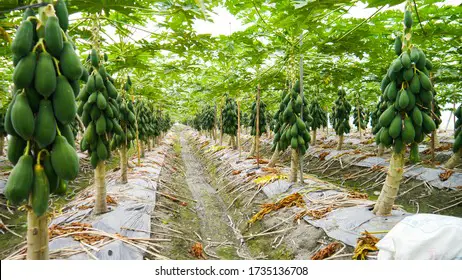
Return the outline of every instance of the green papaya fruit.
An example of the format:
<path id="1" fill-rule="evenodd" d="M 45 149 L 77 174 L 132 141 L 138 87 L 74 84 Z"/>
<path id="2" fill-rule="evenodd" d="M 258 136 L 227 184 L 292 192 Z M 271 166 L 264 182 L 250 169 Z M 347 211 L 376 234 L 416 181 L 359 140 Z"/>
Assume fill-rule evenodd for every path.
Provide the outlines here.
<path id="1" fill-rule="evenodd" d="M 54 193 L 58 195 L 62 195 L 66 194 L 68 187 L 68 182 L 65 180 L 59 179 L 58 183 L 58 187 L 56 189 Z"/>
<path id="2" fill-rule="evenodd" d="M 396 99 L 397 91 L 396 83 L 397 82 L 393 81 L 392 82 L 391 81 L 387 87 L 386 92 L 385 90 L 388 100 L 393 101 Z"/>
<path id="3" fill-rule="evenodd" d="M 428 70 L 432 70 L 433 69 L 433 65 L 431 61 L 427 59 L 426 58 L 426 62 L 425 66 Z"/>
<path id="4" fill-rule="evenodd" d="M 416 105 L 413 110 L 411 116 L 412 119 L 414 124 L 417 126 L 422 126 L 423 118 L 422 113 Z"/>
<path id="5" fill-rule="evenodd" d="M 421 86 L 420 84 L 420 80 L 418 76 L 416 75 L 415 74 L 411 81 L 409 87 L 411 92 L 415 94 L 418 94 L 420 91 Z"/>
<path id="6" fill-rule="evenodd" d="M 432 88 L 432 86 L 431 82 L 428 77 L 424 73 L 420 73 L 419 77 L 420 79 L 420 83 L 422 88 L 428 90 L 429 92 Z"/>
<path id="7" fill-rule="evenodd" d="M 406 28 L 411 28 L 413 23 L 412 15 L 411 11 L 407 10 L 406 9 L 404 16 L 404 24 Z"/>
<path id="8" fill-rule="evenodd" d="M 40 107 L 35 121 L 34 140 L 39 144 L 39 148 L 43 148 L 51 144 L 54 140 L 56 136 L 56 129 L 57 123 L 53 112 L 53 108 L 50 100 L 44 99 L 40 101 Z"/>
<path id="9" fill-rule="evenodd" d="M 65 33 L 67 30 L 69 25 L 69 21 L 68 16 L 69 16 L 68 11 L 66 4 L 64 0 L 58 0 L 54 8 L 55 8 L 56 15 L 59 20 L 59 25 L 63 30 Z"/>
<path id="10" fill-rule="evenodd" d="M 98 105 L 94 105 L 93 104 L 92 109 L 90 113 L 91 119 L 94 121 L 98 120 L 101 115 L 101 112 L 97 106 Z"/>
<path id="11" fill-rule="evenodd" d="M 411 65 L 411 60 L 409 54 L 406 52 L 405 52 L 401 54 L 401 64 L 402 64 L 404 68 L 409 69 Z"/>
<path id="12" fill-rule="evenodd" d="M 414 70 L 413 68 L 409 68 L 405 70 L 404 69 L 403 75 L 403 79 L 408 82 L 410 82 L 414 76 Z"/>
<path id="13" fill-rule="evenodd" d="M 16 66 L 13 73 L 13 81 L 17 89 L 25 88 L 30 86 L 33 80 L 36 66 L 36 60 L 37 58 L 35 52 L 30 52 L 29 54 L 21 59 Z"/>
<path id="14" fill-rule="evenodd" d="M 31 200 L 32 208 L 36 216 L 39 217 L 46 213 L 48 207 L 48 203 L 50 191 L 50 185 L 43 166 L 37 163 L 34 167 L 34 177 L 32 191 Z"/>
<path id="15" fill-rule="evenodd" d="M 66 125 L 58 124 L 58 126 L 62 136 L 64 136 L 70 145 L 74 148 L 75 148 L 75 141 L 74 134 L 69 124 Z"/>
<path id="16" fill-rule="evenodd" d="M 33 46 L 34 31 L 34 27 L 32 22 L 28 20 L 24 20 L 17 29 L 15 37 L 11 44 L 11 49 L 14 55 L 20 58 L 25 56 L 32 50 Z"/>
<path id="17" fill-rule="evenodd" d="M 424 104 L 429 104 L 431 103 L 433 99 L 433 95 L 431 91 L 425 90 L 421 90 L 419 96 L 420 98 Z"/>
<path id="18" fill-rule="evenodd" d="M 8 160 L 14 165 L 16 165 L 21 156 L 24 154 L 24 151 L 27 145 L 27 141 L 26 141 L 20 137 L 16 136 L 11 136 L 8 141 L 8 145 L 7 156 Z"/>
<path id="19" fill-rule="evenodd" d="M 414 141 L 415 135 L 415 130 L 413 125 L 411 119 L 407 117 L 404 121 L 404 123 L 402 131 L 402 139 L 403 143 L 408 144 L 412 143 Z"/>
<path id="20" fill-rule="evenodd" d="M 95 72 L 95 86 L 96 90 L 103 91 L 104 89 L 104 82 L 102 78 L 102 77 L 99 72 Z"/>
<path id="21" fill-rule="evenodd" d="M 97 154 L 99 159 L 102 160 L 106 160 L 108 157 L 108 153 L 107 149 L 105 145 L 101 139 L 98 140 L 97 149 Z"/>
<path id="22" fill-rule="evenodd" d="M 44 52 L 40 53 L 35 72 L 35 90 L 43 96 L 47 98 L 55 91 L 57 82 L 55 69 L 51 55 L 47 53 Z"/>
<path id="23" fill-rule="evenodd" d="M 298 147 L 298 137 L 292 137 L 291 140 L 291 148 L 293 149 L 297 149 Z"/>
<path id="24" fill-rule="evenodd" d="M 92 48 L 90 56 L 91 63 L 93 67 L 98 68 L 99 66 L 99 56 L 96 50 Z"/>
<path id="25" fill-rule="evenodd" d="M 417 63 L 417 62 L 419 59 L 419 51 L 416 47 L 412 47 L 410 51 L 410 57 L 412 62 Z"/>
<path id="26" fill-rule="evenodd" d="M 117 90 L 113 84 L 109 81 L 106 84 L 106 86 L 108 94 L 109 97 L 114 99 L 117 98 L 118 92 L 117 94 Z"/>
<path id="27" fill-rule="evenodd" d="M 53 168 L 59 178 L 66 180 L 73 180 L 77 177 L 79 169 L 79 159 L 77 154 L 73 147 L 68 143 L 67 139 L 63 136 L 58 135 L 55 139 L 51 153 L 51 160 Z"/>
<path id="28" fill-rule="evenodd" d="M 383 127 L 380 134 L 380 143 L 387 147 L 391 146 L 392 142 L 393 142 L 393 138 L 389 135 L 389 131 L 387 127 Z"/>
<path id="29" fill-rule="evenodd" d="M 34 132 L 35 122 L 33 113 L 29 105 L 28 100 L 24 92 L 21 92 L 16 98 L 13 106 L 11 110 L 11 122 L 15 132 L 25 140 L 30 140 L 32 137 Z"/>
<path id="30" fill-rule="evenodd" d="M 399 115 L 396 115 L 390 125 L 388 133 L 394 139 L 395 139 L 400 135 L 402 126 L 402 122 L 401 115 L 397 114 Z"/>
<path id="31" fill-rule="evenodd" d="M 399 97 L 399 108 L 401 109 L 405 109 L 409 104 L 409 99 L 407 90 L 403 89 Z"/>
<path id="32" fill-rule="evenodd" d="M 63 49 L 63 34 L 61 30 L 61 28 L 59 24 L 59 19 L 55 16 L 49 16 L 46 22 L 45 29 L 45 41 L 47 49 L 54 57 L 60 57 L 60 55 Z"/>
<path id="33" fill-rule="evenodd" d="M 104 115 L 102 113 L 96 122 L 96 132 L 98 135 L 102 135 L 105 134 L 107 127 L 106 123 L 106 119 Z"/>
<path id="34" fill-rule="evenodd" d="M 416 67 L 423 72 L 428 76 L 428 72 L 426 68 L 425 69 L 426 63 L 426 57 L 422 50 L 419 50 L 419 59 L 416 63 Z"/>
<path id="35" fill-rule="evenodd" d="M 94 123 L 92 122 L 90 122 L 87 127 L 84 134 L 84 138 L 85 138 L 88 144 L 94 143 L 97 139 L 96 140 L 97 136 L 94 126 Z"/>
<path id="36" fill-rule="evenodd" d="M 9 176 L 6 184 L 4 193 L 6 197 L 11 203 L 16 205 L 22 202 L 27 199 L 32 188 L 34 178 L 33 169 L 33 157 L 30 155 L 22 155 L 19 159 L 17 163 L 14 167 Z"/>
<path id="37" fill-rule="evenodd" d="M 83 67 L 82 68 L 82 74 L 80 78 L 80 80 L 86 83 L 87 82 L 89 77 L 89 73 L 87 69 Z"/>
<path id="38" fill-rule="evenodd" d="M 49 184 L 50 192 L 53 193 L 54 193 L 58 186 L 58 182 L 59 180 L 53 168 L 51 161 L 51 156 L 46 154 L 43 160 L 43 164 L 44 170 L 46 174 Z"/>
<path id="39" fill-rule="evenodd" d="M 395 53 L 397 56 L 401 55 L 402 51 L 402 41 L 400 36 L 396 36 L 394 43 L 394 49 Z"/>
<path id="40" fill-rule="evenodd" d="M 107 103 L 106 99 L 103 94 L 99 93 L 97 96 L 97 100 L 96 102 L 99 109 L 102 110 L 106 109 L 107 105 Z"/>
<path id="41" fill-rule="evenodd" d="M 79 80 L 82 75 L 83 68 L 80 59 L 75 52 L 70 42 L 64 42 L 63 45 L 62 51 L 60 55 L 60 62 L 61 70 L 62 74 L 70 80 L 73 81 Z"/>
<path id="42" fill-rule="evenodd" d="M 77 113 L 77 108 L 74 95 L 73 90 L 68 81 L 66 77 L 61 74 L 57 79 L 57 83 L 56 90 L 53 96 L 53 106 L 56 118 L 59 122 L 63 124 L 67 124 L 74 120 Z"/>
<path id="43" fill-rule="evenodd" d="M 427 114 L 423 112 L 422 113 L 422 117 L 423 121 L 422 122 L 422 126 L 426 131 L 430 132 L 435 130 L 436 129 L 436 125 L 432 118 Z"/>
<path id="44" fill-rule="evenodd" d="M 404 150 L 405 146 L 401 138 L 396 138 L 394 141 L 394 152 L 399 154 L 400 153 Z"/>
<path id="45" fill-rule="evenodd" d="M 394 107 L 390 106 L 381 114 L 379 118 L 379 122 L 382 127 L 387 127 L 390 125 L 394 118 L 396 114 Z"/>

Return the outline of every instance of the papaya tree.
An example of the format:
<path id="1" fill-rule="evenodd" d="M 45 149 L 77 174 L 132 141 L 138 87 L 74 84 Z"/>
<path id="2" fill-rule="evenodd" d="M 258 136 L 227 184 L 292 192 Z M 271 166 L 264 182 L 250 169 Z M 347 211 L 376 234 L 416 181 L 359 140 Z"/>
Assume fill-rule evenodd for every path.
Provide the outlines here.
<path id="1" fill-rule="evenodd" d="M 446 168 L 451 169 L 462 163 L 462 132 L 461 134 L 462 128 L 462 105 L 460 105 L 454 113 L 457 119 L 456 124 L 455 122 L 454 137 L 453 151 L 454 153 L 450 159 L 446 162 L 445 167 Z"/>
<path id="2" fill-rule="evenodd" d="M 226 101 L 222 111 L 223 125 L 223 132 L 224 134 L 228 134 L 230 137 L 229 144 L 232 148 L 236 148 L 237 123 L 237 104 L 235 100 L 229 97 L 226 97 Z"/>
<path id="3" fill-rule="evenodd" d="M 422 141 L 425 135 L 435 130 L 436 126 L 430 115 L 433 96 L 432 92 L 433 86 L 428 76 L 431 69 L 431 63 L 420 49 L 411 42 L 413 21 L 412 17 L 413 1 L 406 1 L 404 16 L 404 36 L 396 36 L 394 49 L 397 57 L 391 64 L 385 77 L 382 81 L 383 94 L 387 99 L 387 108 L 381 115 L 379 119 L 380 130 L 375 137 L 386 147 L 394 147 L 386 179 L 378 200 L 372 212 L 378 215 L 390 215 L 395 200 L 398 192 L 404 169 L 404 155 L 408 144 L 416 145 Z"/>
<path id="4" fill-rule="evenodd" d="M 138 132 L 140 144 L 140 154 L 143 159 L 145 156 L 145 152 L 146 146 L 150 151 L 150 140 L 154 133 L 154 113 L 151 106 L 149 106 L 148 101 L 143 99 L 139 99 L 135 104 L 135 109 L 136 117 L 138 121 Z"/>
<path id="5" fill-rule="evenodd" d="M 278 131 L 275 135 L 273 146 L 276 144 L 278 150 L 283 151 L 290 147 L 291 149 L 291 170 L 289 178 L 289 182 L 296 182 L 300 164 L 300 156 L 304 156 L 311 140 L 309 129 L 312 119 L 309 114 L 307 98 L 302 99 L 300 91 L 300 83 L 297 81 L 292 88 L 289 93 L 285 94 L 280 106 L 282 114 L 278 114 L 279 127 Z"/>
<path id="6" fill-rule="evenodd" d="M 355 108 L 353 110 L 353 123 L 357 128 L 359 132 L 360 136 L 360 139 L 362 139 L 362 131 L 364 131 L 366 129 L 368 121 L 368 115 L 364 108 L 359 104 L 357 104 Z"/>
<path id="7" fill-rule="evenodd" d="M 111 157 L 110 141 L 115 135 L 122 136 L 122 131 L 118 123 L 119 109 L 117 102 L 118 94 L 117 90 L 113 83 L 113 78 L 106 72 L 104 63 L 107 62 L 108 56 L 99 52 L 98 38 L 94 40 L 94 47 L 90 52 L 86 60 L 87 74 L 87 82 L 80 92 L 78 99 L 80 103 L 78 111 L 81 116 L 82 121 L 86 128 L 82 139 L 80 143 L 82 151 L 87 151 L 90 156 L 90 163 L 94 170 L 95 188 L 95 199 L 94 214 L 101 214 L 107 212 L 106 197 L 106 186 L 105 182 L 106 166 L 106 161 Z M 94 34 L 97 38 L 100 34 Z"/>
<path id="8" fill-rule="evenodd" d="M 119 135 L 115 135 L 112 139 L 110 145 L 111 149 L 119 149 L 120 158 L 121 180 L 122 183 L 128 183 L 128 159 L 127 152 L 132 146 L 133 142 L 138 138 L 137 131 L 137 122 L 133 102 L 129 94 L 132 87 L 132 83 L 130 78 L 128 75 L 127 78 L 123 84 L 122 90 L 122 94 L 117 97 L 116 102 L 118 106 L 120 114 L 119 115 L 119 125 L 122 131 Z"/>
<path id="9" fill-rule="evenodd" d="M 274 133 L 272 148 L 273 154 L 268 165 L 270 167 L 274 167 L 279 160 L 280 155 L 283 151 L 282 146 L 278 145 L 282 134 L 283 118 L 283 114 L 286 107 L 290 99 L 285 97 L 289 94 L 287 90 L 282 90 L 280 100 L 280 105 L 272 120 Z"/>
<path id="10" fill-rule="evenodd" d="M 311 145 L 316 145 L 316 135 L 317 129 L 319 129 L 322 127 L 327 127 L 327 112 L 321 108 L 319 101 L 315 99 L 310 103 L 309 108 L 309 113 L 313 120 L 311 123 L 312 136 L 311 139 Z"/>
<path id="11" fill-rule="evenodd" d="M 350 131 L 349 118 L 351 110 L 351 104 L 347 101 L 346 97 L 346 93 L 344 89 L 338 89 L 338 96 L 336 100 L 333 108 L 333 112 L 331 117 L 331 121 L 334 129 L 336 133 L 339 137 L 337 146 L 337 150 L 341 150 L 343 144 L 344 138 L 344 134 L 348 134 Z"/>
<path id="12" fill-rule="evenodd" d="M 379 119 L 381 115 L 387 108 L 387 101 L 386 97 L 381 96 L 379 101 L 376 106 L 375 110 L 371 113 L 371 120 L 372 132 L 374 136 L 375 134 L 376 143 L 378 146 L 378 150 L 377 154 L 378 156 L 382 156 L 384 152 L 384 146 L 381 142 L 380 144 L 380 139 L 377 135 L 381 128 L 379 124 Z M 384 92 L 385 88 L 384 89 L 383 87 L 382 92 Z"/>
<path id="13" fill-rule="evenodd" d="M 208 106 L 204 107 L 201 113 L 201 128 L 209 133 L 210 138 L 216 139 L 214 128 L 215 128 L 215 109 L 213 106 L 207 105 Z"/>
<path id="14" fill-rule="evenodd" d="M 256 128 L 257 120 L 257 103 L 255 100 L 252 104 L 251 108 L 250 121 L 248 126 L 251 128 L 251 134 L 253 137 L 253 142 L 251 150 L 249 155 L 254 156 L 256 151 L 257 139 L 256 134 L 257 136 L 257 126 Z M 260 99 L 259 110 L 259 132 L 258 136 L 261 137 L 262 134 L 267 132 L 266 110 L 266 104 L 262 101 Z"/>
<path id="15" fill-rule="evenodd" d="M 48 259 L 48 227 L 47 214 L 50 193 L 65 195 L 67 187 L 67 182 L 75 179 L 79 171 L 79 160 L 75 147 L 75 140 L 69 125 L 76 117 L 77 107 L 75 99 L 77 85 L 82 75 L 83 69 L 67 31 L 68 12 L 64 1 L 59 0 L 55 5 L 49 4 L 40 8 L 37 16 L 34 10 L 29 8 L 24 13 L 22 22 L 18 28 L 11 46 L 14 67 L 13 80 L 14 85 L 12 99 L 5 114 L 4 125 L 5 130 L 10 136 L 8 147 L 8 158 L 14 166 L 8 178 L 5 189 L 5 195 L 9 202 L 16 205 L 27 203 L 27 259 Z"/>

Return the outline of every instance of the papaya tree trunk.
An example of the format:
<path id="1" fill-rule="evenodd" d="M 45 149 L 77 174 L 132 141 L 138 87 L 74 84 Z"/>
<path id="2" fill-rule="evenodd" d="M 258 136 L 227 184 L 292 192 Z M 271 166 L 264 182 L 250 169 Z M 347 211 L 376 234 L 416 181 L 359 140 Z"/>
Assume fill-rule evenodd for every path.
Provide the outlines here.
<path id="1" fill-rule="evenodd" d="M 27 217 L 27 260 L 49 260 L 48 235 L 48 229 L 47 214 L 37 217 L 32 210 L 29 210 Z"/>
<path id="2" fill-rule="evenodd" d="M 339 135 L 338 141 L 337 150 L 342 150 L 343 143 L 344 137 L 343 133 L 342 135 Z"/>
<path id="3" fill-rule="evenodd" d="M 148 151 L 152 151 L 152 144 L 150 136 L 147 140 L 148 147 Z"/>
<path id="4" fill-rule="evenodd" d="M 6 138 L 2 135 L 0 135 L 0 156 L 3 156 L 4 154 L 4 138 Z"/>
<path id="5" fill-rule="evenodd" d="M 381 142 L 378 146 L 377 156 L 383 156 L 385 148 L 383 144 Z"/>
<path id="6" fill-rule="evenodd" d="M 268 167 L 275 167 L 275 166 L 279 160 L 280 154 L 281 153 L 278 149 L 278 144 L 276 144 L 276 148 L 275 151 L 274 151 L 269 163 L 268 162 Z"/>
<path id="7" fill-rule="evenodd" d="M 444 167 L 448 169 L 452 169 L 459 165 L 460 164 L 462 164 L 462 147 L 458 152 L 453 154 L 449 160 L 448 160 L 444 166 Z"/>
<path id="8" fill-rule="evenodd" d="M 230 141 L 231 139 L 231 145 L 232 149 L 236 149 L 236 136 L 232 135 Z"/>
<path id="9" fill-rule="evenodd" d="M 140 141 L 140 151 L 141 149 L 140 153 L 140 157 L 142 158 L 145 158 L 145 142 L 141 140 Z"/>
<path id="10" fill-rule="evenodd" d="M 127 175 L 128 162 L 127 157 L 127 148 L 125 144 L 122 144 L 121 148 L 120 149 L 120 160 L 121 178 L 121 182 L 125 184 L 126 183 L 128 182 Z"/>
<path id="11" fill-rule="evenodd" d="M 390 215 L 393 206 L 396 198 L 403 175 L 404 163 L 404 151 L 398 153 L 393 152 L 390 162 L 390 165 L 388 170 L 386 179 L 381 191 L 380 195 L 374 207 L 373 212 L 374 214 L 382 216 Z"/>
<path id="12" fill-rule="evenodd" d="M 94 169 L 95 188 L 96 192 L 95 199 L 94 214 L 98 215 L 107 212 L 106 194 L 105 173 L 106 173 L 105 168 L 105 162 L 103 161 L 99 161 L 95 170 Z"/>
<path id="13" fill-rule="evenodd" d="M 256 138 L 254 135 L 251 149 L 249 156 L 253 156 L 255 155 L 256 147 Z"/>
<path id="14" fill-rule="evenodd" d="M 316 134 L 316 129 L 313 129 L 312 131 L 311 144 L 312 146 L 316 145 L 316 136 L 317 132 Z"/>
<path id="15" fill-rule="evenodd" d="M 289 181 L 294 183 L 297 182 L 298 172 L 300 163 L 299 160 L 299 155 L 297 150 L 295 149 L 291 149 L 291 169 L 290 174 Z"/>
<path id="16" fill-rule="evenodd" d="M 419 151 L 418 144 L 414 142 L 414 143 L 411 144 L 410 149 L 410 158 L 409 156 L 410 162 L 411 162 L 415 164 L 421 161 Z"/>

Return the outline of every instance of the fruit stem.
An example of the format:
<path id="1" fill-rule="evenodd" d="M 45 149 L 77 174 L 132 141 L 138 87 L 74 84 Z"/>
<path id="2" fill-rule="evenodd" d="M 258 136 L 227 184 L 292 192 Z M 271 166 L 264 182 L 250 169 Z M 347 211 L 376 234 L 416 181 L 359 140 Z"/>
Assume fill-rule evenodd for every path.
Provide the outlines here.
<path id="1" fill-rule="evenodd" d="M 24 151 L 24 155 L 25 155 L 29 154 L 30 148 L 30 141 L 27 141 L 27 145 Z"/>
<path id="2" fill-rule="evenodd" d="M 40 165 L 40 163 L 42 152 L 45 152 L 48 156 L 49 154 L 48 150 L 44 149 L 43 149 L 38 153 L 37 160 L 37 164 Z"/>
<path id="3" fill-rule="evenodd" d="M 38 42 L 36 44 L 32 50 L 32 52 L 36 52 L 36 51 L 39 45 L 40 46 L 42 47 L 42 51 L 46 53 L 47 53 L 47 52 L 43 43 L 43 38 L 40 38 Z"/>
<path id="4" fill-rule="evenodd" d="M 61 76 L 62 75 L 59 69 L 59 63 L 58 58 L 57 60 L 54 56 L 53 59 L 53 60 L 55 64 L 57 72 L 58 72 L 58 76 Z"/>
<path id="5" fill-rule="evenodd" d="M 57 132 L 60 137 L 61 135 L 61 131 L 60 131 L 58 126 L 56 125 Z"/>
<path id="6" fill-rule="evenodd" d="M 65 30 L 60 29 L 62 33 L 64 41 L 67 42 L 69 41 L 67 37 L 65 32 L 63 31 Z"/>

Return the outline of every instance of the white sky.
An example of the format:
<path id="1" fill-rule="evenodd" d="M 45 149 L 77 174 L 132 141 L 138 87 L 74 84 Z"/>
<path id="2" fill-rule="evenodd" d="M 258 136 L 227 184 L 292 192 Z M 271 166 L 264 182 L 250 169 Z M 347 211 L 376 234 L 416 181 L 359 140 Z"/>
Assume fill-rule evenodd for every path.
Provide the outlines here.
<path id="1" fill-rule="evenodd" d="M 201 20 L 196 20 L 194 26 L 197 32 L 201 34 L 211 34 L 212 36 L 225 35 L 230 35 L 230 24 L 231 26 L 231 32 L 233 32 L 245 30 L 245 26 L 243 26 L 241 21 L 237 19 L 223 7 L 213 9 L 214 14 L 211 16 L 212 22 Z M 377 9 L 375 8 L 366 8 L 366 4 L 360 2 L 354 7 L 352 7 L 346 17 L 366 18 L 372 15 Z M 443 3 L 446 5 L 462 5 L 462 0 L 447 0 Z M 391 8 L 390 9 L 404 9 L 404 3 Z"/>

